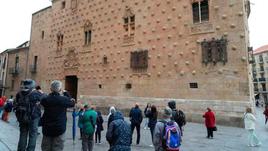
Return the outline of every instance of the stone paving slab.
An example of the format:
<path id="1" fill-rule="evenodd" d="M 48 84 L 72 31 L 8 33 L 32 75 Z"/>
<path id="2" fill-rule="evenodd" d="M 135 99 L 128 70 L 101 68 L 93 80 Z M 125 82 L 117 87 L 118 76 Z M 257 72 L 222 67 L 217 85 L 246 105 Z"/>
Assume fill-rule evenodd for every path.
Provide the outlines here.
<path id="1" fill-rule="evenodd" d="M 258 109 L 257 112 L 257 118 L 258 122 L 257 127 L 257 134 L 260 138 L 262 142 L 262 146 L 258 147 L 247 147 L 247 134 L 245 129 L 239 128 L 222 126 L 218 126 L 218 131 L 214 135 L 214 139 L 206 139 L 206 129 L 203 124 L 189 123 L 185 126 L 183 140 L 181 148 L 182 151 L 268 151 L 268 125 L 264 126 L 264 118 L 262 114 L 262 110 Z M 18 126 L 15 120 L 14 115 L 11 115 L 10 123 L 6 123 L 0 120 L 0 151 L 15 151 L 17 147 L 19 132 Z M 71 132 L 72 128 L 72 124 L 71 115 L 67 114 L 69 118 L 67 126 L 65 146 L 64 151 L 77 151 L 81 150 L 81 140 L 79 140 L 79 129 L 77 129 L 77 139 L 73 143 Z M 148 145 L 152 144 L 149 130 L 142 129 L 141 134 L 141 141 L 140 145 L 132 145 L 132 151 L 153 151 L 154 149 Z M 95 144 L 94 151 L 103 151 L 108 150 L 109 145 L 105 140 L 106 131 L 102 131 L 102 144 Z M 36 151 L 41 151 L 40 147 L 42 135 L 38 136 Z M 106 129 L 107 125 L 107 120 L 105 118 L 104 129 Z M 135 132 L 134 131 L 133 142 L 135 142 L 136 138 Z M 126 118 L 127 122 L 129 120 Z M 41 132 L 41 128 L 39 131 Z"/>

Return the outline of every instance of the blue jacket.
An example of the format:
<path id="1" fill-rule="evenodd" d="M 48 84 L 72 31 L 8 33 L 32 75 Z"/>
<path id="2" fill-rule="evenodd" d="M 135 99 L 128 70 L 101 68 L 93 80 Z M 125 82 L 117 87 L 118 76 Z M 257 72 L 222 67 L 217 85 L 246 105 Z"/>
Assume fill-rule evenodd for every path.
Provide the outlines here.
<path id="1" fill-rule="evenodd" d="M 55 137 L 63 134 L 66 130 L 67 115 L 66 114 L 67 108 L 74 107 L 75 103 L 75 102 L 71 100 L 71 98 L 64 96 L 62 96 L 58 93 L 52 92 L 54 93 L 50 93 L 47 97 L 41 99 L 41 104 L 44 108 L 44 113 L 41 119 L 42 126 L 43 128 L 42 129 L 43 135 L 51 137 Z"/>
<path id="2" fill-rule="evenodd" d="M 124 118 L 121 112 L 115 112 L 113 118 L 114 116 L 114 121 L 111 122 L 109 126 L 106 134 L 106 138 L 110 145 L 110 150 L 108 151 L 131 151 L 130 144 L 131 146 L 132 138 L 131 129 L 129 124 L 125 121 L 124 122 Z"/>

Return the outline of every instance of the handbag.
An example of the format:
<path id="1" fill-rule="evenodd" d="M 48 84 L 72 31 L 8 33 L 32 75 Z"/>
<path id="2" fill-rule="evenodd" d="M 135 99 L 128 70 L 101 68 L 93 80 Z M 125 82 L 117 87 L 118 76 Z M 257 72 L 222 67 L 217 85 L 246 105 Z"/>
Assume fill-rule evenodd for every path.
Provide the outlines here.
<path id="1" fill-rule="evenodd" d="M 216 126 L 212 128 L 213 131 L 217 131 L 217 127 Z"/>

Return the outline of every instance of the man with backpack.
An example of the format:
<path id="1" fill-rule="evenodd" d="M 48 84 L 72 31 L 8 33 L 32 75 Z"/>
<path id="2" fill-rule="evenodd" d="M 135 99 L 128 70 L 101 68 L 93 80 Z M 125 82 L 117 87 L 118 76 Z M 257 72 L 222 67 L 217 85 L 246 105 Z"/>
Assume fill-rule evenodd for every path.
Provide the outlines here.
<path id="1" fill-rule="evenodd" d="M 156 125 L 155 128 L 154 133 L 153 142 L 155 149 L 155 151 L 179 151 L 179 148 L 181 144 L 181 133 L 179 127 L 175 121 L 171 120 L 172 114 L 172 110 L 168 107 L 166 107 L 163 112 L 163 119 L 159 120 Z"/>
<path id="2" fill-rule="evenodd" d="M 186 118 L 184 113 L 182 112 L 184 111 L 178 110 L 176 108 L 176 102 L 174 101 L 170 101 L 169 100 L 168 105 L 172 110 L 172 120 L 174 120 L 178 125 L 180 129 L 182 137 L 183 135 L 183 129 L 182 129 L 185 124 L 186 126 Z"/>
<path id="3" fill-rule="evenodd" d="M 19 122 L 20 132 L 18 147 L 18 151 L 34 151 L 35 149 L 37 136 L 38 126 L 41 114 L 40 103 L 41 95 L 35 91 L 35 81 L 30 79 L 27 79 L 21 82 L 21 89 L 16 95 L 16 97 L 14 101 L 14 109 L 17 120 Z"/>
<path id="4" fill-rule="evenodd" d="M 82 126 L 82 151 L 93 151 L 94 141 L 93 142 L 93 137 L 95 132 L 95 128 L 97 116 L 97 112 L 96 112 L 91 108 L 87 107 L 89 106 L 87 105 L 84 106 L 85 111 L 84 113 L 81 121 L 79 121 Z"/>

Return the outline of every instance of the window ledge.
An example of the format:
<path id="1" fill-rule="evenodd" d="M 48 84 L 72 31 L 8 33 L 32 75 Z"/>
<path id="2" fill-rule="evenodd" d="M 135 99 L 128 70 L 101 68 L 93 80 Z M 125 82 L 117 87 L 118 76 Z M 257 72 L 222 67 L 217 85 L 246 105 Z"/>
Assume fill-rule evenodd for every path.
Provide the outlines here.
<path id="1" fill-rule="evenodd" d="M 213 24 L 208 21 L 203 21 L 205 22 L 198 23 L 194 23 L 192 24 L 194 25 L 190 26 L 190 30 L 192 35 L 200 34 L 209 33 L 215 32 Z"/>

